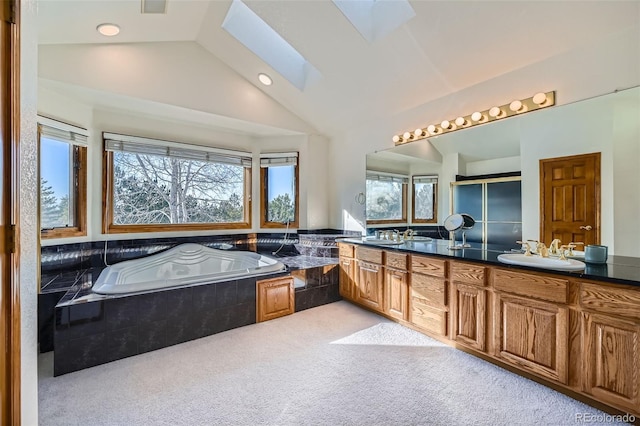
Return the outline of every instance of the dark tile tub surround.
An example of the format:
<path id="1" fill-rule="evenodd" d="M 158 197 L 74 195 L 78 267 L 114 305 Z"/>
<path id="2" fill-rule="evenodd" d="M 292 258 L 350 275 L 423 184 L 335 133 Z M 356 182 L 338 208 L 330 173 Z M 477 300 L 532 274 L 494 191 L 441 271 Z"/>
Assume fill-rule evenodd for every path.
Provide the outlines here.
<path id="1" fill-rule="evenodd" d="M 60 303 L 55 309 L 55 326 L 54 375 L 60 375 L 210 335 L 256 322 L 256 277 L 243 279 L 118 297 L 110 297 L 84 303 Z"/>

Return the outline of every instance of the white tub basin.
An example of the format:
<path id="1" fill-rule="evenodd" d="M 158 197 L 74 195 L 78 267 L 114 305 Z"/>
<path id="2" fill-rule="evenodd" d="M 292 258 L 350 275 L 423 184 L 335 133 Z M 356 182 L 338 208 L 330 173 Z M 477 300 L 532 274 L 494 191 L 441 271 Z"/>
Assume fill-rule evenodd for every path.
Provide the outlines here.
<path id="1" fill-rule="evenodd" d="M 577 271 L 585 269 L 585 263 L 574 259 L 561 260 L 557 258 L 545 258 L 538 256 L 525 256 L 524 254 L 516 253 L 511 253 L 507 254 L 502 254 L 498 256 L 498 260 L 503 263 L 507 264 L 540 268 L 563 271 Z"/>

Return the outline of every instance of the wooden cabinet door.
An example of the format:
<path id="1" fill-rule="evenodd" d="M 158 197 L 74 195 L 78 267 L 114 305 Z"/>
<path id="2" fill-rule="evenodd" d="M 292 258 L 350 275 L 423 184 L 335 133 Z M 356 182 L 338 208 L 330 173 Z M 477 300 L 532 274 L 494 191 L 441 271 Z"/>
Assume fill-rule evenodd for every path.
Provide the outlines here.
<path id="1" fill-rule="evenodd" d="M 289 276 L 265 280 L 257 281 L 257 322 L 266 321 L 286 315 L 293 314 L 295 309 L 295 302 L 293 277 Z"/>
<path id="2" fill-rule="evenodd" d="M 522 369 L 526 370 L 565 384 L 567 383 L 569 325 L 568 320 L 568 308 L 552 303 L 527 299 L 496 292 L 494 311 L 496 328 L 494 338 L 495 356 Z"/>
<path id="3" fill-rule="evenodd" d="M 384 292 L 383 299 L 385 302 L 385 307 L 384 312 L 391 317 L 401 320 L 407 320 L 408 302 L 408 275 L 407 271 L 404 271 L 392 269 L 386 269 L 384 285 Z"/>
<path id="4" fill-rule="evenodd" d="M 345 257 L 340 257 L 339 282 L 339 291 L 341 296 L 349 300 L 354 300 L 355 296 L 356 286 L 354 274 L 354 259 Z"/>
<path id="5" fill-rule="evenodd" d="M 592 395 L 602 402 L 625 409 L 629 409 L 636 414 L 640 413 L 640 326 L 637 322 L 622 320 L 603 315 L 583 313 L 583 340 L 585 347 L 583 361 L 584 383 L 584 391 Z"/>
<path id="6" fill-rule="evenodd" d="M 372 309 L 383 312 L 383 275 L 382 268 L 380 265 L 359 261 L 357 263 L 358 276 L 357 285 L 357 302 Z"/>
<path id="7" fill-rule="evenodd" d="M 452 327 L 451 338 L 455 341 L 481 351 L 485 351 L 486 345 L 486 292 L 483 288 L 472 285 L 468 285 L 457 283 L 451 283 L 451 321 Z"/>

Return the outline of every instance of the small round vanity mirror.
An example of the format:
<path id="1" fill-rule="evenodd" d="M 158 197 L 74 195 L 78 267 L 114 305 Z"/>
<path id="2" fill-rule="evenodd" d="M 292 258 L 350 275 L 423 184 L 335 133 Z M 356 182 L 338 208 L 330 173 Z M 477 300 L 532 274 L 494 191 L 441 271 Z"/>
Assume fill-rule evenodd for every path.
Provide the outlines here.
<path id="1" fill-rule="evenodd" d="M 451 243 L 448 249 L 454 250 L 458 249 L 467 248 L 471 245 L 466 243 L 466 239 L 465 230 L 470 229 L 475 225 L 475 221 L 470 215 L 466 214 L 452 214 L 445 219 L 444 224 L 445 229 L 450 232 L 450 237 Z M 455 245 L 455 232 L 461 229 L 463 230 L 462 234 L 463 240 L 462 244 Z"/>
<path id="2" fill-rule="evenodd" d="M 459 214 L 453 214 L 449 216 L 444 220 L 444 226 L 446 230 L 450 232 L 454 232 L 462 228 L 464 224 L 464 219 L 463 215 Z"/>

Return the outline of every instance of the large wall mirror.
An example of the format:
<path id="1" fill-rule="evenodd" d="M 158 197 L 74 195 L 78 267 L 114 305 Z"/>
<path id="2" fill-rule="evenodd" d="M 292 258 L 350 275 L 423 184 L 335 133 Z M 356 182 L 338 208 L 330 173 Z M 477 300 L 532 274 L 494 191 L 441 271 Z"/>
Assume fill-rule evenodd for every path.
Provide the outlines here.
<path id="1" fill-rule="evenodd" d="M 640 146 L 640 86 L 573 103 L 554 107 L 474 127 L 368 154 L 366 160 L 368 176 L 380 176 L 382 181 L 393 182 L 399 188 L 408 187 L 404 205 L 395 207 L 403 219 L 387 224 L 399 229 L 426 225 L 412 221 L 412 199 L 411 188 L 414 177 L 437 178 L 434 207 L 438 209 L 432 224 L 441 224 L 452 211 L 452 182 L 456 182 L 456 176 L 478 176 L 509 173 L 521 173 L 522 238 L 539 240 L 541 218 L 540 160 L 600 152 L 599 197 L 597 230 L 601 244 L 608 245 L 614 255 L 640 257 Z M 376 205 L 381 196 L 377 194 L 368 194 L 367 203 Z M 368 227 L 381 227 L 380 222 L 368 221 Z M 563 93 L 557 93 L 559 100 Z M 403 191 L 396 191 L 399 197 Z"/>

